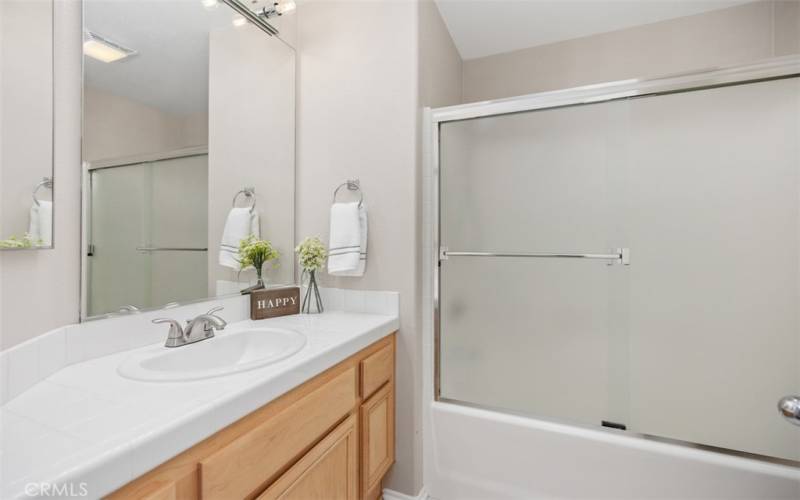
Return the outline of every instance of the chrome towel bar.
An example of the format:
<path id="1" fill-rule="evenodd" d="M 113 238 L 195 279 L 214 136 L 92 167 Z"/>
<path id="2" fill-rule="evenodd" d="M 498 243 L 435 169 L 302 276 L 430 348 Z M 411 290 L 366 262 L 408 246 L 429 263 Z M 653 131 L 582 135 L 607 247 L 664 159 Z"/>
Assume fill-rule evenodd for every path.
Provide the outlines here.
<path id="1" fill-rule="evenodd" d="M 597 254 L 593 253 L 581 254 L 553 253 L 511 253 L 489 252 L 476 252 L 450 251 L 446 247 L 442 247 L 439 252 L 440 260 L 446 260 L 450 257 L 486 257 L 509 258 L 555 258 L 578 259 L 587 259 L 604 260 L 625 265 L 630 265 L 630 249 L 626 248 L 618 248 L 613 251 L 616 253 L 606 254 Z"/>
<path id="2" fill-rule="evenodd" d="M 341 188 L 346 187 L 350 191 L 358 191 L 360 196 L 359 201 L 359 209 L 363 204 L 364 196 L 363 192 L 360 187 L 360 179 L 349 179 L 343 183 L 338 186 L 334 191 L 333 196 L 333 203 L 336 203 L 336 197 L 338 193 Z"/>
<path id="3" fill-rule="evenodd" d="M 240 195 L 244 195 L 247 200 L 251 201 L 250 210 L 252 213 L 256 206 L 255 187 L 248 186 L 237 192 L 234 197 L 231 205 L 235 208 Z"/>
<path id="4" fill-rule="evenodd" d="M 49 189 L 53 188 L 53 177 L 43 177 L 42 181 L 37 184 L 33 190 L 32 194 L 32 198 L 35 205 L 38 206 L 41 204 L 37 197 L 37 192 L 43 187 Z"/>

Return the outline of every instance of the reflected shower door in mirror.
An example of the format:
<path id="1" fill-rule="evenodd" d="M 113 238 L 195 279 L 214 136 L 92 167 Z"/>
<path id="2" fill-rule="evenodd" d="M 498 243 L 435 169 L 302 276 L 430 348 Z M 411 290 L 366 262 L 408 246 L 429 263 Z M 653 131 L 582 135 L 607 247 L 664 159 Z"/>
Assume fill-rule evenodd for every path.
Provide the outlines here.
<path id="1" fill-rule="evenodd" d="M 800 318 L 797 313 L 800 296 L 800 79 L 795 78 L 442 123 L 440 130 L 440 242 L 448 252 L 595 254 L 590 258 L 549 257 L 451 256 L 440 262 L 439 397 L 589 426 L 624 427 L 631 432 L 800 464 L 800 432 L 776 411 L 780 398 L 800 393 Z M 630 248 L 630 264 L 607 262 L 602 256 L 621 247 Z"/>
<path id="2" fill-rule="evenodd" d="M 207 242 L 208 154 L 199 147 L 196 152 L 167 153 L 166 158 L 140 163 L 93 169 L 89 171 L 90 208 L 88 232 L 92 243 L 89 249 L 87 313 L 91 316 L 117 310 L 127 305 L 134 305 L 138 308 L 151 308 L 171 302 L 185 302 L 204 297 L 208 286 L 208 274 L 196 271 L 207 266 Z M 127 231 L 118 231 L 121 220 Z"/>
<path id="3" fill-rule="evenodd" d="M 83 158 L 84 162 L 84 274 L 83 317 L 154 308 L 235 293 L 255 283 L 255 270 L 238 268 L 238 242 L 252 234 L 270 241 L 280 254 L 277 264 L 264 269 L 267 286 L 293 283 L 295 58 L 293 43 L 295 19 L 291 13 L 269 22 L 280 32 L 274 36 L 247 21 L 224 3 L 195 0 L 84 0 Z"/>
<path id="4" fill-rule="evenodd" d="M 15 249 L 52 248 L 53 244 L 53 118 L 53 1 L 0 0 L 0 250 Z"/>

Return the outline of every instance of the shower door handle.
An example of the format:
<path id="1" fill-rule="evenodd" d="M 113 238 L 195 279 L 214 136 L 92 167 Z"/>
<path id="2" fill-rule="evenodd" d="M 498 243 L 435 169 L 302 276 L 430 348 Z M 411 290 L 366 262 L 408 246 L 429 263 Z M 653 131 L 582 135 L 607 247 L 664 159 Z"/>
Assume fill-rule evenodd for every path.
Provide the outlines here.
<path id="1" fill-rule="evenodd" d="M 778 403 L 778 409 L 780 414 L 788 421 L 793 424 L 800 426 L 800 396 L 790 395 L 782 398 Z"/>

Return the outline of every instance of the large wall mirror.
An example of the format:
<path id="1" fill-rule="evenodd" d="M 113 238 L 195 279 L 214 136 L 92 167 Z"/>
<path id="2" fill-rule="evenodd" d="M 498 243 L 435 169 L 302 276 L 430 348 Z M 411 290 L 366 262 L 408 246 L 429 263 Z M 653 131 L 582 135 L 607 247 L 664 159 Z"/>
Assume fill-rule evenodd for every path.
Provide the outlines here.
<path id="1" fill-rule="evenodd" d="M 53 103 L 53 2 L 48 0 L 1 0 L 0 5 L 0 250 L 24 250 L 42 248 L 52 248 L 53 244 Z"/>
<path id="2" fill-rule="evenodd" d="M 202 0 L 84 0 L 83 165 L 84 191 L 83 228 L 84 252 L 82 313 L 83 318 L 161 307 L 239 292 L 254 283 L 255 272 L 238 269 L 237 242 L 251 233 L 270 241 L 280 254 L 277 265 L 264 271 L 268 286 L 293 282 L 295 107 L 295 52 L 291 45 L 294 18 L 291 13 L 268 21 L 281 32 L 273 33 L 242 16 L 235 8 L 256 9 L 273 6 L 269 3 Z"/>

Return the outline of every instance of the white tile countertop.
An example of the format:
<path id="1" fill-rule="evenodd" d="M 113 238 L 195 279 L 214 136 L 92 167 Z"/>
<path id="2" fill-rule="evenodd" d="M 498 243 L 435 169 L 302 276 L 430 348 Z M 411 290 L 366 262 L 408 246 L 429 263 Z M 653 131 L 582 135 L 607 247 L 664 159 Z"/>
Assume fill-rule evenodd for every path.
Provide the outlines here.
<path id="1" fill-rule="evenodd" d="M 0 498 L 48 496 L 77 496 L 97 498 L 109 493 L 378 340 L 398 329 L 399 323 L 395 307 L 378 313 L 328 312 L 318 315 L 299 315 L 256 321 L 246 320 L 230 323 L 220 336 L 255 327 L 293 328 L 307 336 L 307 343 L 298 353 L 277 363 L 245 372 L 209 379 L 186 382 L 140 382 L 124 378 L 117 373 L 118 365 L 135 351 L 154 347 L 150 345 L 112 353 L 66 366 L 40 381 L 0 407 Z M 61 488 L 58 495 L 43 490 L 54 486 Z"/>

